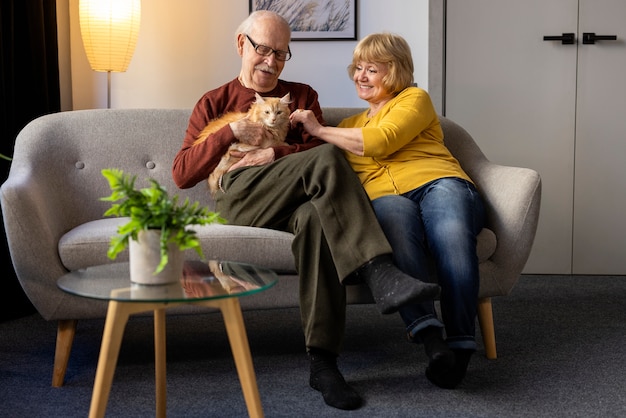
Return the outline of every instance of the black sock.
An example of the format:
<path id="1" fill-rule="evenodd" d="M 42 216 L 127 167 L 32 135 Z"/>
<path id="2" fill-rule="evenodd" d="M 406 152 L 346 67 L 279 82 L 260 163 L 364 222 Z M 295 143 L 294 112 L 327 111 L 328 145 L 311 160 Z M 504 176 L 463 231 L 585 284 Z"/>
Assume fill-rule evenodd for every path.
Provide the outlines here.
<path id="1" fill-rule="evenodd" d="M 311 349 L 309 353 L 310 361 L 310 386 L 314 389 L 322 393 L 325 403 L 336 408 L 346 410 L 351 410 L 359 408 L 362 404 L 362 400 L 358 393 L 347 384 L 338 369 L 336 362 L 336 355 L 323 350 L 315 349 Z"/>
<path id="2" fill-rule="evenodd" d="M 426 378 L 434 384 L 445 389 L 455 389 L 462 382 L 465 377 L 470 360 L 470 359 L 475 350 L 459 349 L 453 349 L 455 356 L 455 363 L 451 369 L 441 372 L 437 372 L 428 368 L 426 370 Z"/>
<path id="3" fill-rule="evenodd" d="M 455 364 L 455 353 L 448 347 L 443 338 L 441 328 L 433 326 L 428 326 L 418 332 L 418 337 L 423 341 L 425 351 L 429 359 L 429 363 L 428 368 L 433 372 L 439 374 L 448 370 Z"/>
<path id="4" fill-rule="evenodd" d="M 438 297 L 440 292 L 440 287 L 436 284 L 423 282 L 404 273 L 393 264 L 391 256 L 377 256 L 357 270 L 356 274 L 356 278 L 366 283 L 370 289 L 379 310 L 384 314 L 389 314 L 397 311 L 399 307 L 413 303 L 417 303 L 432 300 Z"/>

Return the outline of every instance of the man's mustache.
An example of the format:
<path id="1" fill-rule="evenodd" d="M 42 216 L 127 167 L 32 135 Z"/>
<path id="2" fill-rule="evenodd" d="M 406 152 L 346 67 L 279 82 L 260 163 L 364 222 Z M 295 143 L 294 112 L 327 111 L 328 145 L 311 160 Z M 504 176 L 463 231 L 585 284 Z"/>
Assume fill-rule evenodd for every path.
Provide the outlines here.
<path id="1" fill-rule="evenodd" d="M 258 65 L 254 67 L 256 71 L 257 70 L 258 70 L 271 73 L 272 74 L 276 74 L 277 70 L 266 65 Z"/>

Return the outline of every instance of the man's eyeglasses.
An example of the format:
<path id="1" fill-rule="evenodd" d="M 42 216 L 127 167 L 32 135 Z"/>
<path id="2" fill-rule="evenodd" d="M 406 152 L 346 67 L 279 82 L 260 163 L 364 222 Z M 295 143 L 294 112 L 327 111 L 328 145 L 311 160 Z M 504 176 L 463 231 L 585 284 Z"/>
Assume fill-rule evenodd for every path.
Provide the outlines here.
<path id="1" fill-rule="evenodd" d="M 284 61 L 288 61 L 292 55 L 290 50 L 288 46 L 288 51 L 275 50 L 270 47 L 265 45 L 256 44 L 246 33 L 246 37 L 254 48 L 256 53 L 263 56 L 268 56 L 274 53 L 277 60 Z"/>

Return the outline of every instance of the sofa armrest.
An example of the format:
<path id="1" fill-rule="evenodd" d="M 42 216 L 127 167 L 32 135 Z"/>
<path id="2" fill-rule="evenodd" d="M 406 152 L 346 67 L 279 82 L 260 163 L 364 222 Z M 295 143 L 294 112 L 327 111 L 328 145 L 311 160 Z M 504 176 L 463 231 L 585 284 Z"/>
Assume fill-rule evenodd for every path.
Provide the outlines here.
<path id="1" fill-rule="evenodd" d="M 538 173 L 532 169 L 498 165 L 485 160 L 473 170 L 472 178 L 476 183 L 486 205 L 487 217 L 487 227 L 493 231 L 497 238 L 497 245 L 496 250 L 490 259 L 496 267 L 492 272 L 498 282 L 502 293 L 506 294 L 510 292 L 520 275 L 529 257 L 536 231 L 538 222 L 541 196 L 541 179 Z"/>
<path id="2" fill-rule="evenodd" d="M 50 205 L 47 196 L 56 191 L 46 190 L 46 186 L 40 182 L 35 181 L 31 175 L 23 170 L 18 173 L 12 167 L 10 176 L 0 189 L 0 199 L 8 244 L 16 274 L 26 294 L 45 319 L 50 313 L 49 304 L 41 305 L 37 301 L 42 300 L 41 293 L 49 293 L 51 287 L 56 289 L 56 282 L 50 282 L 51 278 L 56 279 L 67 272 L 61 263 L 56 249 L 58 241 L 63 232 L 65 218 L 71 214 L 62 214 L 60 209 Z"/>

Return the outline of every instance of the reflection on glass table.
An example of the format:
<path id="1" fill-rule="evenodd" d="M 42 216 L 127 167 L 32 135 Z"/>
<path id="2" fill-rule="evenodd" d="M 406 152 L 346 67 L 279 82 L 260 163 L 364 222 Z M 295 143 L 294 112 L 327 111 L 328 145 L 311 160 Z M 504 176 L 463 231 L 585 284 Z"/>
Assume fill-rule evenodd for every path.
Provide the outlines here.
<path id="1" fill-rule="evenodd" d="M 256 293 L 272 287 L 277 281 L 277 276 L 272 270 L 247 264 L 234 262 L 223 262 L 212 260 L 208 262 L 194 261 L 186 261 L 184 265 L 183 274 L 179 283 L 163 285 L 147 285 L 132 283 L 130 279 L 128 263 L 116 263 L 97 266 L 70 272 L 57 281 L 60 288 L 69 293 L 85 297 L 106 300 L 145 302 L 188 302 L 194 300 L 208 300 L 235 296 L 239 297 Z"/>
<path id="2" fill-rule="evenodd" d="M 123 335 L 130 314 L 148 311 L 154 311 L 156 399 L 156 416 L 165 416 L 166 409 L 165 348 L 165 309 L 184 304 L 191 304 L 217 308 L 222 312 L 248 412 L 251 417 L 262 417 L 263 413 L 239 301 L 240 297 L 251 295 L 270 288 L 277 282 L 277 276 L 272 270 L 242 263 L 212 260 L 208 262 L 186 261 L 180 282 L 163 285 L 148 285 L 131 283 L 128 263 L 117 263 L 91 267 L 68 273 L 58 280 L 58 285 L 62 290 L 78 296 L 109 301 L 108 309 L 89 414 L 90 418 L 104 416 Z"/>

